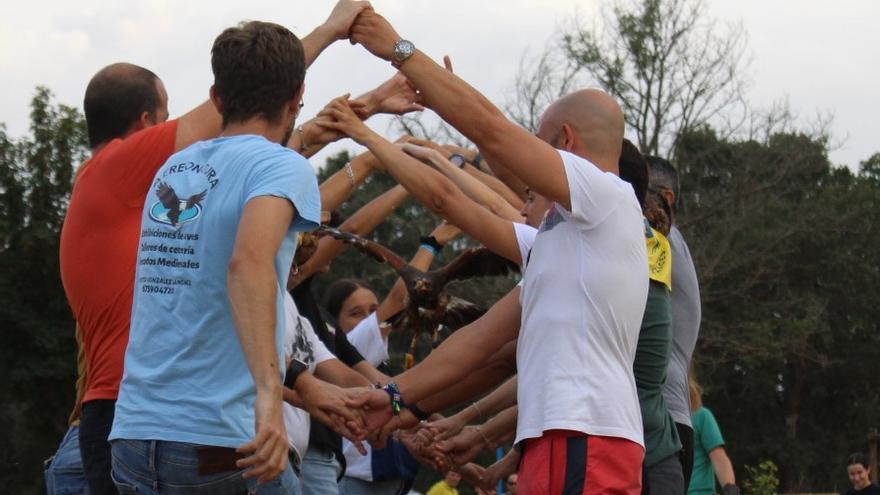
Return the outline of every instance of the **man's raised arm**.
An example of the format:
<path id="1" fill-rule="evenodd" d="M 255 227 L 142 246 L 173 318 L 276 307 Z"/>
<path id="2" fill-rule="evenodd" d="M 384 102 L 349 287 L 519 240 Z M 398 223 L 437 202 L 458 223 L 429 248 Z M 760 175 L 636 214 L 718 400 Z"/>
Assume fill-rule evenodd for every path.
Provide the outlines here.
<path id="1" fill-rule="evenodd" d="M 364 10 L 370 8 L 369 1 L 339 0 L 327 20 L 302 39 L 306 69 L 310 66 L 325 48 L 334 42 L 348 37 L 352 22 Z M 222 127 L 222 118 L 212 102 L 207 100 L 179 118 L 175 144 L 175 152 L 183 149 L 195 142 L 213 138 L 220 134 Z"/>
<path id="2" fill-rule="evenodd" d="M 500 218 L 465 195 L 450 179 L 402 151 L 400 147 L 393 145 L 370 129 L 361 121 L 347 104 L 341 101 L 330 103 L 321 116 L 334 120 L 318 120 L 319 125 L 344 133 L 359 143 L 367 147 L 383 165 L 386 170 L 420 202 L 468 235 L 482 243 L 490 250 L 519 264 L 522 259 L 512 222 Z"/>
<path id="3" fill-rule="evenodd" d="M 417 50 L 401 63 L 399 69 L 420 92 L 424 104 L 433 110 L 465 136 L 476 144 L 490 162 L 509 169 L 532 189 L 570 209 L 570 193 L 562 160 L 557 150 L 508 120 L 490 101 L 465 82 L 436 63 L 423 53 Z M 357 19 L 351 29 L 351 40 L 361 44 L 376 56 L 389 61 L 393 59 L 395 45 L 401 38 L 384 18 L 372 11 L 365 11 Z"/>

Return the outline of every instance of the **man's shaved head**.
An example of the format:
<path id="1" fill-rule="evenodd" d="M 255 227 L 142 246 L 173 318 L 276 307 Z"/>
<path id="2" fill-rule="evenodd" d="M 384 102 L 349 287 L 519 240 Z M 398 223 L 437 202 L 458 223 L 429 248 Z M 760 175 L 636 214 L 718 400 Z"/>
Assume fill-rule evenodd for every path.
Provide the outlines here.
<path id="1" fill-rule="evenodd" d="M 591 161 L 605 170 L 616 172 L 624 135 L 624 118 L 623 111 L 613 97 L 603 91 L 596 89 L 584 89 L 565 95 L 550 105 L 543 115 L 538 136 L 557 147 L 564 131 L 563 126 L 567 125 L 580 142 L 574 143 L 571 151 Z"/>
<path id="2" fill-rule="evenodd" d="M 149 115 L 151 122 L 155 124 L 167 119 L 167 95 L 159 78 L 151 71 L 142 67 L 128 63 L 116 63 L 105 67 L 94 75 L 87 86 L 84 99 L 84 109 L 88 130 L 90 146 L 93 148 L 110 140 L 122 137 L 137 124 L 145 112 Z"/>

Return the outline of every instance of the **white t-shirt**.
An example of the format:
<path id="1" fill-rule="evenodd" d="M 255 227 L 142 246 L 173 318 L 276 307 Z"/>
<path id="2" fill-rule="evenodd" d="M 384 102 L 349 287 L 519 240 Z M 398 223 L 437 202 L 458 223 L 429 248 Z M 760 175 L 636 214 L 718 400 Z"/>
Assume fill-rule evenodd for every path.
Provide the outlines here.
<path id="1" fill-rule="evenodd" d="M 643 430 L 633 371 L 633 362 L 648 291 L 648 267 L 642 214 L 631 186 L 613 174 L 603 172 L 586 160 L 566 152 L 560 152 L 570 190 L 572 212 L 557 204 L 552 205 L 541 225 L 525 272 L 522 293 L 522 322 L 517 349 L 519 413 L 516 440 L 539 437 L 548 429 L 567 429 L 594 435 L 624 438 L 643 445 Z"/>
<path id="2" fill-rule="evenodd" d="M 383 337 L 376 312 L 375 311 L 361 321 L 350 331 L 346 335 L 348 340 L 369 363 L 376 367 L 389 358 L 387 338 Z"/>
<path id="3" fill-rule="evenodd" d="M 309 321 L 300 315 L 291 295 L 285 291 L 284 296 L 285 331 L 284 340 L 285 355 L 296 359 L 308 365 L 308 373 L 314 373 L 317 365 L 325 361 L 335 358 L 315 333 Z M 310 416 L 307 411 L 293 406 L 285 402 L 282 407 L 289 445 L 297 454 L 301 460 L 307 449 L 310 430 Z"/>
<path id="4" fill-rule="evenodd" d="M 528 262 L 529 252 L 530 252 L 539 230 L 527 224 L 514 222 L 513 224 L 521 256 L 521 261 L 520 265 L 523 269 Z"/>
<path id="5" fill-rule="evenodd" d="M 383 338 L 379 324 L 377 313 L 373 312 L 361 321 L 350 331 L 346 335 L 349 341 L 371 365 L 378 366 L 389 358 L 387 339 Z M 372 465 L 372 449 L 368 442 L 363 442 L 368 455 L 361 455 L 350 441 L 343 439 L 343 451 L 346 461 L 346 469 L 345 476 L 373 482 Z"/>

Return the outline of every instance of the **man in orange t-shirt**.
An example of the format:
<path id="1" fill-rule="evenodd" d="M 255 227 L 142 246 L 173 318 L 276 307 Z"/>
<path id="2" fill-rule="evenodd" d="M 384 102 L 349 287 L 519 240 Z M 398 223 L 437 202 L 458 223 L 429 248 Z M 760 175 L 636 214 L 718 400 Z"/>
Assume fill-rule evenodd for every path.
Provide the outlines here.
<path id="1" fill-rule="evenodd" d="M 128 63 L 118 63 L 102 68 L 90 81 L 83 101 L 92 157 L 78 171 L 61 235 L 60 256 L 62 282 L 75 318 L 80 325 L 88 372 L 80 424 L 80 446 L 85 474 L 92 495 L 116 494 L 117 490 L 111 479 L 110 445 L 107 439 L 111 430 L 129 332 L 142 208 L 156 172 L 172 154 L 195 142 L 216 137 L 221 131 L 222 119 L 212 103 L 206 101 L 178 119 L 168 121 L 168 97 L 161 80 L 149 70 Z M 369 3 L 350 0 L 340 0 L 326 21 L 302 40 L 307 68 L 327 46 L 338 40 L 347 38 L 352 21 Z M 312 131 L 324 134 L 316 125 Z M 301 126 L 299 138 L 305 140 Z"/>
<path id="2" fill-rule="evenodd" d="M 131 64 L 119 63 L 104 68 L 94 76 L 87 87 L 84 104 L 92 156 L 78 172 L 61 235 L 60 256 L 62 280 L 69 303 L 82 329 L 82 340 L 88 371 L 80 427 L 80 445 L 86 477 L 92 494 L 113 494 L 117 492 L 110 477 L 110 453 L 108 441 L 128 337 L 141 211 L 155 172 L 174 152 L 196 141 L 218 135 L 221 119 L 208 101 L 177 120 L 168 121 L 167 96 L 162 82 L 149 70 Z"/>

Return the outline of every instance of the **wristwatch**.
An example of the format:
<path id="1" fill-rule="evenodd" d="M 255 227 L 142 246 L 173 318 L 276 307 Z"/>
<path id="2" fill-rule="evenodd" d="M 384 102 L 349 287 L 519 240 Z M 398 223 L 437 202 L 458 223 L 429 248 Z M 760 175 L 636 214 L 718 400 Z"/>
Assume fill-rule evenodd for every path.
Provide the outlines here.
<path id="1" fill-rule="evenodd" d="M 416 50 L 415 46 L 410 40 L 401 39 L 395 42 L 391 64 L 398 68 L 403 62 L 414 54 Z"/>
<path id="2" fill-rule="evenodd" d="M 455 153 L 449 156 L 448 160 L 459 168 L 463 168 L 467 160 L 463 155 L 458 153 Z"/>

